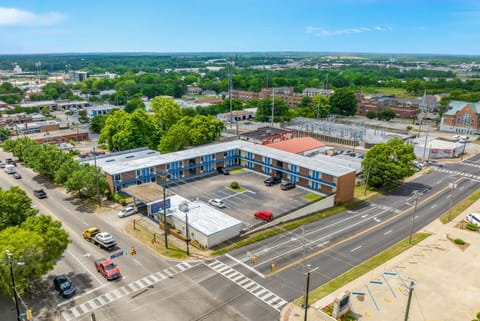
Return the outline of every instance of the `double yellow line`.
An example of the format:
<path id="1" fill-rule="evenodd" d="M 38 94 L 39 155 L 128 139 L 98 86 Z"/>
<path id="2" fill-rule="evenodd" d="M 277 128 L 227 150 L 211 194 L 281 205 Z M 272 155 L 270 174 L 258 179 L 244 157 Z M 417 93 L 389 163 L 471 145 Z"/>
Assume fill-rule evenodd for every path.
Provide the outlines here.
<path id="1" fill-rule="evenodd" d="M 294 261 L 286 265 L 276 269 L 268 274 L 264 274 L 264 278 L 268 278 L 276 274 L 292 267 L 303 262 L 305 260 L 309 259 L 318 255 L 322 253 L 356 238 L 380 227 L 386 224 L 411 211 L 412 207 L 407 209 L 378 224 L 377 224 L 357 233 L 350 236 L 342 240 L 327 247 L 323 248 L 300 259 Z M 449 188 L 448 185 L 440 190 L 419 202 L 417 202 L 417 206 L 426 202 L 435 197 Z M 454 182 L 457 183 L 464 178 L 463 177 Z"/>

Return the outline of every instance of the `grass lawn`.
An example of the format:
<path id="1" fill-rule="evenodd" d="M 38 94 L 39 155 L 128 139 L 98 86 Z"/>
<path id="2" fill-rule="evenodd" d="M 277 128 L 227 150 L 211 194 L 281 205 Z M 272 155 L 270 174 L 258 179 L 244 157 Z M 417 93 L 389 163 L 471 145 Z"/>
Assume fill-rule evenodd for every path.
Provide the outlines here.
<path id="1" fill-rule="evenodd" d="M 154 236 L 152 232 L 143 225 L 147 223 L 136 220 L 140 222 L 135 223 L 135 229 L 133 229 L 133 221 L 128 224 L 125 228 L 126 232 L 141 241 L 144 245 L 148 245 L 152 249 L 160 254 L 171 258 L 178 259 L 183 259 L 187 258 L 186 251 L 177 247 L 169 242 L 168 247 L 170 248 L 166 249 L 165 247 L 163 235 L 159 235 L 158 233 L 155 233 L 155 242 L 152 242 Z"/>
<path id="2" fill-rule="evenodd" d="M 363 275 L 402 253 L 431 235 L 427 233 L 418 233 L 413 235 L 412 240 L 412 244 L 409 244 L 408 237 L 386 250 L 355 267 L 336 278 L 331 280 L 318 288 L 309 292 L 309 302 L 314 302 L 324 297 Z M 300 307 L 303 301 L 303 296 L 293 302 Z"/>
<path id="3" fill-rule="evenodd" d="M 236 168 L 229 171 L 231 172 L 229 173 L 234 174 L 238 174 L 246 172 L 243 168 Z"/>
<path id="4" fill-rule="evenodd" d="M 369 94 L 379 94 L 379 93 L 387 95 L 393 95 L 398 98 L 415 98 L 415 97 L 407 93 L 405 89 L 399 88 L 376 87 L 368 87 L 366 88 L 362 88 L 362 91 Z"/>
<path id="5" fill-rule="evenodd" d="M 308 201 L 313 202 L 321 199 L 324 198 L 323 196 L 315 193 L 310 193 L 303 196 L 301 197 L 304 199 Z"/>
<path id="6" fill-rule="evenodd" d="M 224 187 L 232 191 L 237 193 L 244 192 L 248 189 L 241 187 L 240 187 L 236 189 L 232 188 L 228 185 Z"/>
<path id="7" fill-rule="evenodd" d="M 452 207 L 450 217 L 450 221 L 455 218 L 462 213 L 480 198 L 480 189 L 473 193 L 467 198 L 466 198 Z M 440 221 L 445 224 L 449 222 L 448 217 L 449 219 L 449 209 L 446 210 L 440 217 Z"/>

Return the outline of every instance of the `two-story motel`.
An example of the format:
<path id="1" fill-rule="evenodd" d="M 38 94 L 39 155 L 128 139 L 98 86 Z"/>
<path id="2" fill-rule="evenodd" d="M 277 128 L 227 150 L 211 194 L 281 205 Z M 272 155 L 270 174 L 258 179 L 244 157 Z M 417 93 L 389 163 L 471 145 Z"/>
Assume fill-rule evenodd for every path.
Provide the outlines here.
<path id="1" fill-rule="evenodd" d="M 123 188 L 128 186 L 151 182 L 162 184 L 164 180 L 173 182 L 190 179 L 207 175 L 216 171 L 218 167 L 243 167 L 267 175 L 281 175 L 283 179 L 289 180 L 299 185 L 327 195 L 335 194 L 335 202 L 344 202 L 349 201 L 353 198 L 355 181 L 355 170 L 333 163 L 331 157 L 319 155 L 315 158 L 311 158 L 240 140 L 236 141 L 206 145 L 186 150 L 161 155 L 156 151 L 145 149 L 137 149 L 81 160 L 79 160 L 101 168 L 110 186 L 111 192 L 119 192 Z"/>

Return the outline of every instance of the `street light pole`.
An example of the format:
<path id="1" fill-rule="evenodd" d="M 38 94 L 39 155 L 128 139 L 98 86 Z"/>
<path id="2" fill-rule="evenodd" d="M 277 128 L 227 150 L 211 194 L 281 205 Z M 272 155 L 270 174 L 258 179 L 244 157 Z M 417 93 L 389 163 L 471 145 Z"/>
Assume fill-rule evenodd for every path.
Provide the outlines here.
<path id="1" fill-rule="evenodd" d="M 6 252 L 8 259 L 10 270 L 12 284 L 12 288 L 14 293 L 14 298 L 16 309 L 17 319 L 18 321 L 22 321 L 21 319 L 19 305 L 14 277 L 13 266 L 12 257 L 12 253 L 8 250 L 6 250 Z"/>
<path id="2" fill-rule="evenodd" d="M 190 240 L 189 233 L 188 216 L 188 212 L 185 212 L 185 216 L 186 232 L 186 240 L 185 238 L 186 246 L 186 251 L 188 257 L 190 255 L 189 248 L 189 244 Z"/>
<path id="3" fill-rule="evenodd" d="M 163 178 L 163 184 L 162 188 L 163 192 L 163 207 L 164 225 L 164 236 L 165 246 L 167 250 L 168 248 L 168 232 L 166 214 L 166 180 L 167 176 L 166 173 L 164 173 Z"/>
<path id="4" fill-rule="evenodd" d="M 304 301 L 304 310 L 305 308 L 304 317 L 304 321 L 307 321 L 307 313 L 309 305 L 308 302 L 309 289 L 310 275 L 310 271 L 307 271 L 306 276 L 306 289 Z"/>
<path id="5" fill-rule="evenodd" d="M 415 202 L 413 214 L 412 219 L 412 224 L 409 239 L 409 244 L 412 244 L 412 237 L 414 230 L 415 224 L 415 220 L 417 208 L 418 199 L 420 195 L 419 194 L 418 190 L 415 190 L 414 192 L 414 196 Z"/>
<path id="6" fill-rule="evenodd" d="M 451 183 L 449 183 L 449 187 L 451 191 L 450 193 L 449 208 L 448 217 L 448 221 L 449 223 L 451 219 L 452 201 L 454 195 L 454 191 L 457 187 L 457 184 Z"/>

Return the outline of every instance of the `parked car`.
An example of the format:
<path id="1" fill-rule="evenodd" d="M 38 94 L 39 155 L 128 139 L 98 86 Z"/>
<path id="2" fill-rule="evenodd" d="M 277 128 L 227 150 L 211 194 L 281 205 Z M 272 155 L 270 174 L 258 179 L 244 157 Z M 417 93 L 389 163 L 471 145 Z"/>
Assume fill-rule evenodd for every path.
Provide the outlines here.
<path id="1" fill-rule="evenodd" d="M 55 289 L 59 292 L 59 294 L 66 298 L 72 297 L 75 293 L 75 288 L 72 281 L 65 275 L 59 275 L 54 278 L 54 285 Z"/>
<path id="2" fill-rule="evenodd" d="M 467 214 L 466 219 L 468 222 L 477 226 L 480 227 L 480 214 L 478 213 L 469 213 L 471 214 Z"/>
<path id="3" fill-rule="evenodd" d="M 134 206 L 127 206 L 118 213 L 118 217 L 122 218 L 125 217 L 135 214 L 138 211 L 136 207 Z"/>
<path id="4" fill-rule="evenodd" d="M 21 174 L 20 174 L 17 172 L 16 171 L 13 175 L 14 178 L 17 179 L 21 179 L 22 178 Z"/>
<path id="5" fill-rule="evenodd" d="M 253 215 L 257 218 L 267 221 L 271 221 L 273 218 L 273 214 L 271 212 L 264 210 L 260 211 L 258 211 Z"/>
<path id="6" fill-rule="evenodd" d="M 275 184 L 281 183 L 281 179 L 282 180 L 280 176 L 270 176 L 272 177 L 268 177 L 264 182 L 265 185 L 267 186 L 271 186 Z"/>
<path id="7" fill-rule="evenodd" d="M 296 187 L 296 184 L 292 182 L 288 181 L 284 181 L 286 182 L 282 182 L 280 185 L 281 190 L 288 190 L 292 189 Z"/>
<path id="8" fill-rule="evenodd" d="M 453 138 L 452 139 L 456 141 L 460 139 L 460 136 L 459 135 L 455 135 L 451 137 Z"/>
<path id="9" fill-rule="evenodd" d="M 211 199 L 208 201 L 208 205 L 209 204 L 216 207 L 221 208 L 222 208 L 226 207 L 225 203 L 220 199 Z"/>
<path id="10" fill-rule="evenodd" d="M 113 243 L 114 241 L 113 237 L 110 233 L 106 232 L 103 232 L 96 234 L 95 237 L 99 242 L 108 243 Z"/>
<path id="11" fill-rule="evenodd" d="M 224 167 L 218 167 L 217 170 L 217 172 L 224 175 L 228 175 L 230 174 L 228 170 L 229 169 L 227 169 Z"/>
<path id="12" fill-rule="evenodd" d="M 35 196 L 40 199 L 47 198 L 47 196 L 46 192 L 42 189 L 37 189 L 33 191 Z"/>

